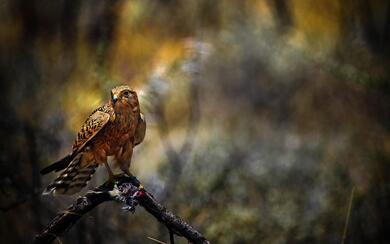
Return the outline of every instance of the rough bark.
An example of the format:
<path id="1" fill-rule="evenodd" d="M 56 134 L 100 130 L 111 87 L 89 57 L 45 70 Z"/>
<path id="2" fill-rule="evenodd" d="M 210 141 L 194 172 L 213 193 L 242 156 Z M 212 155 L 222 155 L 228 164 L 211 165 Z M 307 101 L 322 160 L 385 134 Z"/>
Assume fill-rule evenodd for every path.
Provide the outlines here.
<path id="1" fill-rule="evenodd" d="M 73 204 L 64 211 L 60 212 L 49 224 L 43 231 L 36 236 L 35 243 L 51 243 L 59 236 L 63 235 L 77 221 L 84 215 L 100 204 L 107 201 L 118 201 L 126 203 L 125 209 L 133 211 L 138 204 L 155 217 L 159 221 L 165 225 L 169 230 L 177 235 L 182 236 L 192 243 L 209 243 L 209 241 L 199 232 L 179 217 L 175 215 L 154 199 L 150 193 L 143 188 L 140 188 L 140 183 L 136 178 L 123 175 L 117 175 L 114 181 L 109 181 L 89 192 L 84 196 L 79 197 Z"/>

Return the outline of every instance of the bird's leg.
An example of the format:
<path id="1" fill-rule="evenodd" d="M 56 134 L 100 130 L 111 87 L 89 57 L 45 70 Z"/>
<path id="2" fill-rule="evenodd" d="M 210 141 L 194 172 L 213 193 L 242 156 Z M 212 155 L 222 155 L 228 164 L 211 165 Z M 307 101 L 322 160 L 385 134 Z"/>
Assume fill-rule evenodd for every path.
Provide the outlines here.
<path id="1" fill-rule="evenodd" d="M 114 179 L 114 175 L 108 164 L 107 159 L 104 163 L 105 166 L 108 172 L 109 177 L 109 181 L 113 181 Z"/>
<path id="2" fill-rule="evenodd" d="M 129 142 L 122 148 L 121 153 L 116 154 L 116 159 L 119 166 L 122 171 L 127 175 L 135 179 L 137 178 L 133 176 L 129 169 L 130 167 L 133 150 L 133 143 Z M 143 189 L 143 187 L 140 183 L 139 185 L 139 189 Z"/>
<path id="3" fill-rule="evenodd" d="M 105 151 L 103 150 L 96 150 L 94 154 L 95 159 L 98 164 L 104 164 L 107 170 L 109 177 L 109 181 L 113 181 L 114 179 L 114 175 L 108 164 L 107 160 L 107 156 Z"/>
<path id="4" fill-rule="evenodd" d="M 118 163 L 120 168 L 123 172 L 129 176 L 133 176 L 132 175 L 129 170 L 133 151 L 133 145 L 130 141 L 125 144 L 120 152 L 116 155 L 116 159 Z"/>
<path id="5" fill-rule="evenodd" d="M 129 176 L 134 176 L 130 173 L 129 169 L 130 165 L 130 162 L 120 162 L 119 165 L 120 169 L 126 174 Z"/>

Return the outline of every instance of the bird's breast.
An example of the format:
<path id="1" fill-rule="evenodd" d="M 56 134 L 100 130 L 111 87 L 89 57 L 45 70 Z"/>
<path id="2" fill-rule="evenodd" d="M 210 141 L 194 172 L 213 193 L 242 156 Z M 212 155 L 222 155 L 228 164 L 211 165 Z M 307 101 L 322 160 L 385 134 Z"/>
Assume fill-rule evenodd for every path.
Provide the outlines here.
<path id="1" fill-rule="evenodd" d="M 113 155 L 123 147 L 128 141 L 133 139 L 138 121 L 134 118 L 137 116 L 128 115 L 124 115 L 118 114 L 114 121 L 108 123 L 105 133 L 106 135 L 104 139 L 105 142 L 107 155 Z"/>

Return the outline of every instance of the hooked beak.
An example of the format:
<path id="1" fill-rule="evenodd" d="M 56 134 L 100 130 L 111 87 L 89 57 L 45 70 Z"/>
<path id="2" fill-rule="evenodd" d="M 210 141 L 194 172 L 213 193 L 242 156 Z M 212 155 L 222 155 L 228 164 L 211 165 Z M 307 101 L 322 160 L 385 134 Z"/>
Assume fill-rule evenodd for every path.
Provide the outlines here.
<path id="1" fill-rule="evenodd" d="M 115 104 L 118 99 L 117 95 L 113 95 L 112 98 L 112 102 Z"/>

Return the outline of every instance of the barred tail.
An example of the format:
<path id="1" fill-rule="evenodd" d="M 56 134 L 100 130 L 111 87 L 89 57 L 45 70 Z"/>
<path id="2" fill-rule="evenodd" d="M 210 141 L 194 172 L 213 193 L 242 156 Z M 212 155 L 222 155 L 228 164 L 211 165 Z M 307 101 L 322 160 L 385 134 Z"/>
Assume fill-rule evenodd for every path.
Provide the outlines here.
<path id="1" fill-rule="evenodd" d="M 72 154 L 70 154 L 55 162 L 41 170 L 40 173 L 43 175 L 47 174 L 53 171 L 57 172 L 63 169 L 65 169 L 74 158 L 74 155 Z"/>
<path id="2" fill-rule="evenodd" d="M 99 165 L 93 162 L 85 163 L 83 159 L 84 153 L 80 153 L 75 157 L 61 174 L 49 185 L 47 187 L 43 193 L 44 196 L 51 193 L 56 194 L 65 194 L 70 195 L 78 192 L 87 185 L 88 181 L 90 180 L 92 176 L 95 172 L 95 168 Z"/>

